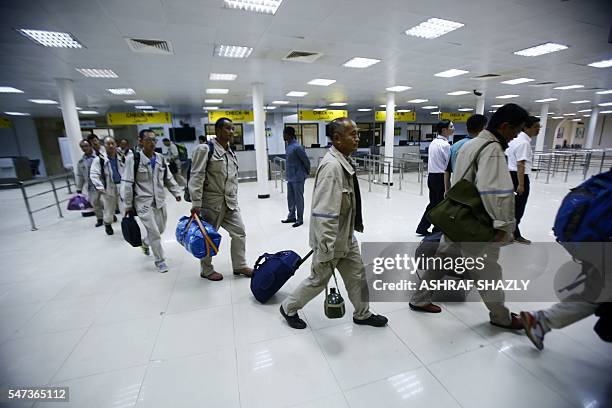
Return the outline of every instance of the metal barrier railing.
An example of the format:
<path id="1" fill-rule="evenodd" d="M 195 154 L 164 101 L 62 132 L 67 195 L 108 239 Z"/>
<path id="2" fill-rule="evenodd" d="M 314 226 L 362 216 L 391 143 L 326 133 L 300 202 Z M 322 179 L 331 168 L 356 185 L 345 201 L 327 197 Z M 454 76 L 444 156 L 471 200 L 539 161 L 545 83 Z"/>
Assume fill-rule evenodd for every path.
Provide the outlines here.
<path id="1" fill-rule="evenodd" d="M 286 169 L 286 160 L 280 157 L 275 157 L 269 160 L 269 168 L 275 184 L 275 189 L 279 188 L 278 187 L 278 181 L 280 177 L 281 193 L 284 193 L 284 184 Z"/>
<path id="2" fill-rule="evenodd" d="M 587 178 L 591 169 L 596 173 L 601 173 L 606 167 L 612 167 L 612 149 L 591 149 L 587 150 L 563 149 L 539 151 L 534 152 L 534 169 L 537 169 L 536 180 L 540 175 L 540 173 L 546 173 L 546 184 L 558 174 L 564 174 L 564 182 L 567 182 L 569 173 L 579 169 L 582 174 L 583 179 Z"/>
<path id="3" fill-rule="evenodd" d="M 72 193 L 71 185 L 77 186 L 74 183 L 74 175 L 71 171 L 63 174 L 24 182 L 20 181 L 13 183 L 4 184 L 3 187 L 19 187 L 21 191 L 30 222 L 32 231 L 39 230 L 36 226 L 33 214 L 52 207 L 56 206 L 60 218 L 63 218 L 60 204 L 69 200 L 69 198 L 60 200 L 57 193 L 59 190 L 66 189 L 68 190 L 68 195 Z M 33 209 L 30 203 L 31 199 L 42 196 L 49 193 L 53 193 L 54 203 L 39 208 Z M 46 183 L 51 183 L 51 189 L 40 192 L 30 195 L 27 192 L 27 188 Z M 66 186 L 56 186 L 56 180 L 66 180 Z"/>

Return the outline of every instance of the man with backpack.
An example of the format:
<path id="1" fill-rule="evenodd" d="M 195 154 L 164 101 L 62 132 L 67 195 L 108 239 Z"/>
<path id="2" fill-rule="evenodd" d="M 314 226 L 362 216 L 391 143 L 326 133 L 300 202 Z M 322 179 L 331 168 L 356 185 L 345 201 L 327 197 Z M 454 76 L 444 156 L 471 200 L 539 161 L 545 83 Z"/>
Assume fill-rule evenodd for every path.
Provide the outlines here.
<path id="1" fill-rule="evenodd" d="M 103 219 L 105 226 L 105 231 L 107 235 L 113 235 L 114 233 L 112 226 L 112 222 L 116 220 L 115 214 L 119 207 L 119 186 L 122 179 L 123 165 L 117 153 L 116 144 L 113 137 L 108 136 L 104 140 L 104 145 L 106 154 L 98 156 L 92 163 L 90 175 L 93 183 L 96 189 L 101 195 L 102 200 L 104 204 Z"/>
<path id="2" fill-rule="evenodd" d="M 98 158 L 91 144 L 86 140 L 81 140 L 79 146 L 83 152 L 83 156 L 79 160 L 77 164 L 75 180 L 77 194 L 81 194 L 84 187 L 87 189 L 87 195 L 89 201 L 93 207 L 97 221 L 94 227 L 99 227 L 103 225 L 103 205 L 101 195 L 95 187 L 90 177 L 90 172 L 92 164 Z"/>
<path id="3" fill-rule="evenodd" d="M 186 185 L 186 181 L 182 174 L 182 161 L 187 161 L 187 150 L 183 145 L 180 151 L 176 144 L 169 139 L 165 137 L 162 141 L 166 149 L 164 153 L 164 156 L 169 165 L 169 169 L 179 185 L 184 186 Z"/>
<path id="4" fill-rule="evenodd" d="M 191 214 L 198 214 L 217 229 L 222 226 L 229 233 L 231 240 L 231 260 L 234 275 L 242 275 L 250 278 L 254 270 L 248 266 L 245 255 L 246 249 L 246 234 L 238 203 L 238 164 L 236 156 L 230 147 L 234 134 L 234 127 L 232 121 L 227 118 L 220 118 L 215 124 L 216 138 L 211 141 L 197 146 L 193 152 L 192 163 L 188 185 L 189 194 L 192 201 Z M 201 261 L 200 277 L 218 282 L 223 279 L 223 275 L 214 270 L 211 257 L 203 257 Z"/>

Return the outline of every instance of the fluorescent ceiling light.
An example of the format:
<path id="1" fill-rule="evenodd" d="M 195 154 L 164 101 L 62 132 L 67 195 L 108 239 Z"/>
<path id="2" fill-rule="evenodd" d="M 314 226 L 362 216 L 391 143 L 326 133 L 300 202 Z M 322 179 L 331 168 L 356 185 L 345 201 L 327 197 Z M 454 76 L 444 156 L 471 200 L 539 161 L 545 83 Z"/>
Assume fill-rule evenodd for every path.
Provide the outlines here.
<path id="1" fill-rule="evenodd" d="M 386 105 L 384 104 L 378 106 L 381 108 L 386 108 Z"/>
<path id="2" fill-rule="evenodd" d="M 111 94 L 118 95 L 134 95 L 135 93 L 135 91 L 131 88 L 109 88 L 111 89 L 107 89 Z"/>
<path id="3" fill-rule="evenodd" d="M 612 106 L 612 102 L 607 102 L 605 103 L 600 103 L 599 106 Z"/>
<path id="4" fill-rule="evenodd" d="M 325 108 L 317 108 L 313 109 L 313 111 L 327 111 L 327 109 Z"/>
<path id="5" fill-rule="evenodd" d="M 224 101 L 221 99 L 205 99 L 204 102 L 208 104 L 220 104 Z"/>
<path id="6" fill-rule="evenodd" d="M 46 47 L 69 48 L 81 48 L 84 46 L 69 33 L 27 29 L 17 29 L 18 32 L 39 44 Z"/>
<path id="7" fill-rule="evenodd" d="M 592 101 L 586 100 L 576 100 L 578 101 L 573 101 L 569 103 L 576 104 L 589 103 Z"/>
<path id="8" fill-rule="evenodd" d="M 154 109 L 154 107 L 150 105 L 138 105 L 134 107 L 137 109 L 141 109 L 150 110 Z"/>
<path id="9" fill-rule="evenodd" d="M 215 48 L 215 55 L 222 57 L 229 58 L 248 58 L 251 54 L 254 48 L 250 47 L 231 45 L 216 45 Z"/>
<path id="10" fill-rule="evenodd" d="M 432 109 L 436 109 L 439 107 L 437 106 L 423 106 L 420 108 L 428 110 Z"/>
<path id="11" fill-rule="evenodd" d="M 233 81 L 237 78 L 236 74 L 216 73 L 211 73 L 209 76 L 209 80 L 214 81 Z"/>
<path id="12" fill-rule="evenodd" d="M 351 68 L 367 68 L 375 64 L 380 62 L 380 60 L 379 59 L 375 59 L 359 57 L 354 57 L 343 64 L 343 66 Z"/>
<path id="13" fill-rule="evenodd" d="M 567 46 L 560 44 L 549 42 L 543 44 L 514 52 L 515 56 L 516 55 L 531 57 L 538 56 L 558 51 L 563 50 L 568 48 Z"/>
<path id="14" fill-rule="evenodd" d="M 30 116 L 30 114 L 29 113 L 17 112 L 3 112 L 7 115 L 14 116 Z"/>
<path id="15" fill-rule="evenodd" d="M 563 116 L 574 116 L 577 114 L 575 113 L 565 113 L 567 114 L 563 114 Z"/>
<path id="16" fill-rule="evenodd" d="M 438 115 L 442 112 L 438 111 L 434 111 L 429 113 L 432 115 Z"/>
<path id="17" fill-rule="evenodd" d="M 444 71 L 434 74 L 434 76 L 441 77 L 450 78 L 448 77 L 453 77 L 469 73 L 469 71 L 457 69 L 450 69 L 445 71 Z"/>
<path id="18" fill-rule="evenodd" d="M 555 113 L 553 112 L 549 112 L 548 115 L 555 115 Z"/>
<path id="19" fill-rule="evenodd" d="M 45 99 L 28 99 L 28 101 L 38 104 L 58 104 L 58 102 L 53 100 Z"/>
<path id="20" fill-rule="evenodd" d="M 0 89 L 0 93 L 25 93 L 21 90 L 17 89 L 13 87 L 9 87 L 1 86 Z"/>
<path id="21" fill-rule="evenodd" d="M 491 105 L 491 108 L 498 108 L 503 106 L 503 104 L 494 104 L 496 105 Z"/>
<path id="22" fill-rule="evenodd" d="M 533 102 L 542 103 L 554 101 L 556 101 L 559 99 L 555 98 L 547 98 L 543 99 L 536 100 Z"/>
<path id="23" fill-rule="evenodd" d="M 274 15 L 280 6 L 283 0 L 224 0 L 225 7 L 247 11 L 255 12 Z"/>
<path id="24" fill-rule="evenodd" d="M 159 113 L 159 110 L 143 110 L 143 113 Z"/>
<path id="25" fill-rule="evenodd" d="M 590 114 L 587 114 L 583 115 L 583 117 L 591 117 L 591 115 Z"/>
<path id="26" fill-rule="evenodd" d="M 401 110 L 396 110 L 396 112 L 400 113 L 411 112 L 411 110 L 407 109 L 399 109 Z"/>
<path id="27" fill-rule="evenodd" d="M 97 111 L 91 110 L 83 110 L 78 113 L 83 114 L 92 114 L 90 115 L 100 114 Z"/>
<path id="28" fill-rule="evenodd" d="M 323 86 L 328 86 L 336 82 L 336 80 L 328 79 L 314 79 L 310 81 L 306 84 L 312 85 Z"/>
<path id="29" fill-rule="evenodd" d="M 576 118 L 578 119 L 572 119 L 572 121 L 577 122 L 581 121 L 583 119 Z"/>
<path id="30" fill-rule="evenodd" d="M 612 113 L 612 110 L 608 110 L 604 111 L 601 111 L 600 114 L 605 114 Z"/>
<path id="31" fill-rule="evenodd" d="M 229 89 L 210 88 L 209 88 L 207 89 L 206 90 L 206 94 L 227 94 L 229 93 Z"/>
<path id="32" fill-rule="evenodd" d="M 421 23 L 420 24 L 405 31 L 406 35 L 427 39 L 434 39 L 464 26 L 462 23 L 436 18 L 431 18 L 426 21 Z"/>
<path id="33" fill-rule="evenodd" d="M 562 90 L 566 90 L 575 89 L 584 88 L 584 85 L 569 85 L 567 86 L 562 86 L 556 87 L 553 89 Z"/>
<path id="34" fill-rule="evenodd" d="M 467 91 L 454 91 L 452 92 L 447 93 L 447 95 L 456 96 L 463 95 L 471 93 Z"/>
<path id="35" fill-rule="evenodd" d="M 128 99 L 123 101 L 126 103 L 131 104 L 146 104 L 146 101 L 141 99 Z"/>
<path id="36" fill-rule="evenodd" d="M 491 113 L 495 113 L 497 111 L 495 110 L 490 110 L 487 112 Z"/>
<path id="37" fill-rule="evenodd" d="M 220 108 L 217 106 L 203 106 L 203 109 L 206 110 L 217 110 Z"/>
<path id="38" fill-rule="evenodd" d="M 459 108 L 458 111 L 465 112 L 469 112 L 475 110 L 472 108 Z"/>
<path id="39" fill-rule="evenodd" d="M 413 99 L 406 102 L 409 103 L 414 103 L 416 104 L 426 102 L 429 100 L 427 99 Z"/>
<path id="40" fill-rule="evenodd" d="M 612 90 L 607 90 L 603 91 L 599 91 L 595 93 L 597 94 L 612 94 Z"/>
<path id="41" fill-rule="evenodd" d="M 272 102 L 273 104 L 280 105 L 286 105 L 290 103 L 290 101 L 278 100 L 276 100 Z"/>
<path id="42" fill-rule="evenodd" d="M 577 111 L 580 113 L 586 112 L 590 112 L 593 110 L 589 109 L 586 109 L 582 110 Z"/>
<path id="43" fill-rule="evenodd" d="M 77 71 L 86 77 L 97 78 L 118 78 L 118 76 L 115 72 L 110 69 L 83 68 L 76 68 Z"/>
<path id="44" fill-rule="evenodd" d="M 264 109 L 267 110 L 273 110 L 277 108 L 276 106 L 264 106 Z"/>
<path id="45" fill-rule="evenodd" d="M 525 83 L 534 81 L 534 79 L 526 78 L 518 78 L 516 79 L 504 81 L 500 82 L 503 84 L 506 84 L 513 85 Z"/>
<path id="46" fill-rule="evenodd" d="M 564 119 L 563 116 L 553 116 L 552 119 Z"/>
<path id="47" fill-rule="evenodd" d="M 359 109 L 358 110 L 358 111 L 363 112 L 368 112 L 372 110 L 371 108 L 361 108 Z"/>
<path id="48" fill-rule="evenodd" d="M 83 109 L 79 107 L 76 107 L 77 112 L 78 111 Z M 56 107 L 60 110 L 62 110 L 62 107 L 60 106 Z"/>
<path id="49" fill-rule="evenodd" d="M 605 68 L 612 67 L 612 59 L 607 59 L 609 60 L 604 60 L 588 64 L 588 66 L 599 68 Z"/>
<path id="50" fill-rule="evenodd" d="M 507 99 L 519 97 L 519 95 L 509 94 L 508 95 L 504 95 L 496 96 L 496 99 Z"/>
<path id="51" fill-rule="evenodd" d="M 330 103 L 329 106 L 334 106 L 336 107 L 345 106 L 348 104 L 344 102 L 336 102 L 334 103 Z"/>
<path id="52" fill-rule="evenodd" d="M 395 85 L 397 86 L 388 87 L 387 86 L 386 91 L 393 92 L 402 92 L 406 90 L 411 89 L 411 87 L 409 86 Z"/>
<path id="53" fill-rule="evenodd" d="M 286 96 L 293 97 L 302 97 L 308 94 L 308 92 L 300 91 L 291 91 L 287 93 Z"/>

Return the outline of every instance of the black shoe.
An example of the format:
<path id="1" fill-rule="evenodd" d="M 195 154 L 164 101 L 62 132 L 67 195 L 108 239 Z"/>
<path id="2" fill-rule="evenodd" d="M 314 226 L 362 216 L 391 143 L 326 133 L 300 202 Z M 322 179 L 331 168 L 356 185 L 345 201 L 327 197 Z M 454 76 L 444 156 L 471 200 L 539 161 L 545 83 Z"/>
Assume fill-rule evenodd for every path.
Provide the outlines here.
<path id="1" fill-rule="evenodd" d="M 115 210 L 115 214 L 120 214 L 120 210 L 118 208 Z"/>
<path id="2" fill-rule="evenodd" d="M 95 227 L 99 227 L 103 225 L 103 221 L 102 219 L 98 219 L 96 225 L 95 223 Z"/>
<path id="3" fill-rule="evenodd" d="M 287 315 L 283 309 L 282 304 L 280 307 L 280 312 L 287 322 L 289 326 L 295 329 L 305 329 L 308 325 L 299 317 L 297 313 L 295 314 L 297 315 L 291 316 Z"/>
<path id="4" fill-rule="evenodd" d="M 288 218 L 284 220 L 281 220 L 281 223 L 293 223 L 297 221 L 295 218 Z"/>
<path id="5" fill-rule="evenodd" d="M 117 220 L 117 218 L 114 214 L 113 216 L 113 222 L 116 222 Z"/>
<path id="6" fill-rule="evenodd" d="M 111 225 L 109 224 L 105 224 L 105 231 L 107 235 L 113 235 L 114 233 L 114 231 Z"/>
<path id="7" fill-rule="evenodd" d="M 297 221 L 299 222 L 294 222 L 296 223 L 292 224 L 292 227 L 298 227 L 304 224 L 302 223 L 304 222 Z"/>
<path id="8" fill-rule="evenodd" d="M 381 315 L 372 314 L 371 316 L 367 318 L 362 320 L 358 320 L 354 318 L 353 317 L 353 321 L 355 324 L 362 325 L 367 325 L 375 327 L 382 327 L 386 325 L 388 321 L 389 320 L 385 317 Z"/>
<path id="9" fill-rule="evenodd" d="M 415 232 L 419 235 L 423 236 L 427 236 L 431 234 L 428 230 L 418 230 Z"/>

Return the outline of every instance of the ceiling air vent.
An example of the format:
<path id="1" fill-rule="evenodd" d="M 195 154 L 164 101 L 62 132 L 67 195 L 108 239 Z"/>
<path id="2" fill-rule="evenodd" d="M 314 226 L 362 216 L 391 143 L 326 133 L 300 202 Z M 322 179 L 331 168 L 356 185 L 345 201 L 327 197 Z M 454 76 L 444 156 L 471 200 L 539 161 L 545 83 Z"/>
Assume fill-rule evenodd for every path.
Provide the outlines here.
<path id="1" fill-rule="evenodd" d="M 282 59 L 286 61 L 290 61 L 308 63 L 312 63 L 323 55 L 322 53 L 311 52 L 297 51 L 291 51 L 289 54 L 282 58 Z"/>
<path id="2" fill-rule="evenodd" d="M 502 75 L 494 74 L 483 74 L 485 75 L 481 75 L 473 77 L 470 79 L 479 80 L 485 80 L 499 77 Z"/>
<path id="3" fill-rule="evenodd" d="M 170 55 L 174 54 L 172 45 L 170 42 L 161 40 L 135 39 L 129 38 L 125 39 L 129 46 L 132 51 L 140 53 Z"/>

